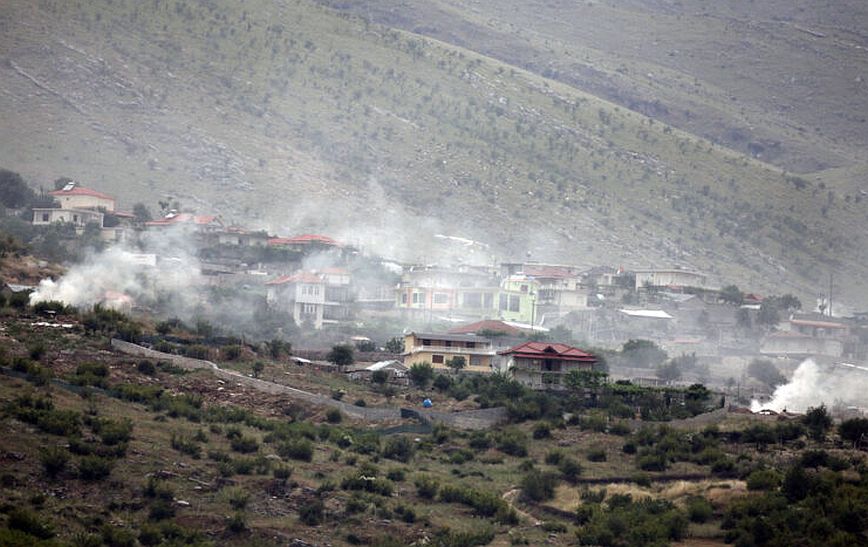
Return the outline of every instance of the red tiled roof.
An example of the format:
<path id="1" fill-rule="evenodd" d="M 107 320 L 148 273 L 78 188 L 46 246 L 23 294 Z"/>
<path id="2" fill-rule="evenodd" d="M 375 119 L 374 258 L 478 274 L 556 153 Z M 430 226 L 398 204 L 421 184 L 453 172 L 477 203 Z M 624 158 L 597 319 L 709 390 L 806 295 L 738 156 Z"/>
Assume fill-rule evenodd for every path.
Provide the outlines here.
<path id="1" fill-rule="evenodd" d="M 288 238 L 282 237 L 269 238 L 268 243 L 270 245 L 307 245 L 315 243 L 332 246 L 341 246 L 338 242 L 332 238 L 326 236 L 314 234 L 305 234 Z"/>
<path id="2" fill-rule="evenodd" d="M 483 320 L 477 322 L 452 328 L 448 332 L 451 334 L 465 334 L 476 333 L 484 331 L 497 332 L 509 335 L 518 335 L 522 333 L 522 330 L 499 320 Z"/>
<path id="3" fill-rule="evenodd" d="M 135 216 L 133 213 L 122 211 L 114 211 L 110 213 L 110 214 L 116 217 L 125 218 L 135 218 Z"/>
<path id="4" fill-rule="evenodd" d="M 75 186 L 69 190 L 58 190 L 49 192 L 49 194 L 56 197 L 71 196 L 89 196 L 114 201 L 115 198 L 106 194 L 87 188 L 79 186 Z"/>
<path id="5" fill-rule="evenodd" d="M 323 279 L 318 275 L 310 272 L 297 272 L 291 275 L 284 275 L 272 280 L 266 282 L 266 285 L 279 285 L 293 283 L 314 283 L 319 284 L 324 283 Z"/>
<path id="6" fill-rule="evenodd" d="M 501 355 L 513 355 L 520 358 L 531 358 L 536 359 L 540 358 L 595 363 L 597 359 L 594 355 L 568 345 L 559 343 L 535 342 L 527 342 L 498 353 Z"/>

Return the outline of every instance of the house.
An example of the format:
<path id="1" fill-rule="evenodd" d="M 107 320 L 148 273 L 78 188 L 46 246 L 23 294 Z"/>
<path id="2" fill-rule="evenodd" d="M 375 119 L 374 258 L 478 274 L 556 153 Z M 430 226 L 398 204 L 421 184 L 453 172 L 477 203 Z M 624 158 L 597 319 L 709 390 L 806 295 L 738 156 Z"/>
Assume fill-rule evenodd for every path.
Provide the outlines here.
<path id="1" fill-rule="evenodd" d="M 563 380 L 564 376 L 571 370 L 592 370 L 597 360 L 595 356 L 580 349 L 562 343 L 534 342 L 527 342 L 498 353 L 506 360 L 506 368 L 516 380 L 530 388 L 540 390 L 561 390 L 566 389 Z"/>
<path id="2" fill-rule="evenodd" d="M 435 369 L 448 370 L 448 362 L 456 357 L 464 357 L 466 366 L 463 370 L 471 372 L 487 373 L 492 372 L 493 362 L 496 353 L 490 340 L 486 338 L 472 335 L 421 333 L 412 332 L 404 336 L 404 365 L 408 368 L 415 364 L 422 363 L 430 363 Z"/>
<path id="3" fill-rule="evenodd" d="M 98 210 L 81 209 L 73 208 L 34 208 L 32 225 L 48 225 L 56 223 L 65 223 L 72 224 L 75 228 L 77 233 L 81 235 L 87 225 L 92 223 L 96 224 L 102 228 L 104 221 L 104 213 Z"/>
<path id="4" fill-rule="evenodd" d="M 497 276 L 492 272 L 483 268 L 464 266 L 456 268 L 444 268 L 436 266 L 422 266 L 414 265 L 405 268 L 395 292 L 395 307 L 407 313 L 428 314 L 435 313 L 473 317 L 493 316 L 499 290 Z"/>
<path id="5" fill-rule="evenodd" d="M 844 353 L 844 341 L 836 339 L 815 337 L 797 332 L 787 331 L 778 331 L 764 337 L 761 344 L 760 353 L 764 355 L 786 357 L 802 358 L 812 356 L 841 357 Z"/>
<path id="6" fill-rule="evenodd" d="M 648 269 L 644 270 L 635 270 L 635 289 L 668 287 L 671 288 L 682 288 L 686 287 L 699 288 L 706 288 L 708 285 L 708 279 L 706 274 L 693 271 L 678 269 Z"/>
<path id="7" fill-rule="evenodd" d="M 219 245 L 243 247 L 252 247 L 263 248 L 268 245 L 269 237 L 267 232 L 263 230 L 259 231 L 251 231 L 239 226 L 231 226 L 223 230 L 215 232 L 209 237 L 209 244 L 214 245 Z"/>
<path id="8" fill-rule="evenodd" d="M 321 271 L 300 271 L 290 275 L 281 276 L 266 283 L 266 302 L 271 309 L 283 309 L 291 313 L 295 323 L 300 325 L 307 323 L 318 329 L 352 319 L 353 313 L 353 299 L 350 286 L 350 272 L 341 268 L 331 268 Z"/>
<path id="9" fill-rule="evenodd" d="M 50 192 L 49 193 L 60 205 L 60 209 L 70 209 L 101 210 L 107 212 L 114 212 L 116 207 L 116 200 L 111 196 L 82 186 L 74 180 L 65 185 L 62 189 Z"/>

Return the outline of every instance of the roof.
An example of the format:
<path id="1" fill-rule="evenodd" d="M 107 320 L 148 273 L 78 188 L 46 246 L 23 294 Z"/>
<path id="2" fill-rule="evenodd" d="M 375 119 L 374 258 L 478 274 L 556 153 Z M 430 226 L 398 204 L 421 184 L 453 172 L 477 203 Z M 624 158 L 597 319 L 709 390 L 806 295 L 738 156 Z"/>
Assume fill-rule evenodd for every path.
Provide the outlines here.
<path id="1" fill-rule="evenodd" d="M 490 343 L 490 340 L 484 337 L 468 334 L 429 333 L 413 332 L 407 334 L 417 337 L 415 338 L 461 342 L 475 342 Z"/>
<path id="2" fill-rule="evenodd" d="M 455 327 L 449 330 L 449 334 L 466 334 L 477 333 L 483 331 L 497 332 L 509 335 L 518 335 L 525 331 L 517 327 L 510 325 L 503 321 L 497 320 L 483 320 L 472 323 Z"/>
<path id="3" fill-rule="evenodd" d="M 284 275 L 272 280 L 266 282 L 266 285 L 280 285 L 292 283 L 314 283 L 318 284 L 325 283 L 321 276 L 310 272 L 303 272 L 297 272 L 291 275 Z"/>
<path id="4" fill-rule="evenodd" d="M 581 362 L 595 363 L 597 360 L 595 356 L 580 349 L 561 343 L 533 342 L 527 342 L 498 353 L 501 355 L 511 355 L 522 358 L 544 358 L 548 359 L 555 358 L 561 360 Z"/>
<path id="5" fill-rule="evenodd" d="M 792 325 L 831 329 L 845 329 L 848 327 L 841 323 L 832 322 L 826 321 L 806 320 L 800 319 L 791 319 L 790 322 Z"/>
<path id="6" fill-rule="evenodd" d="M 217 220 L 217 216 L 213 215 L 195 215 L 188 213 L 175 214 L 171 213 L 163 218 L 157 220 L 146 222 L 146 226 L 169 226 L 178 224 L 191 223 L 198 225 L 207 225 Z"/>
<path id="7" fill-rule="evenodd" d="M 568 266 L 536 265 L 524 264 L 521 273 L 531 277 L 542 278 L 557 278 L 561 279 L 577 277 L 572 268 Z"/>
<path id="8" fill-rule="evenodd" d="M 376 371 L 391 367 L 407 370 L 407 368 L 401 361 L 397 360 L 387 360 L 383 361 L 380 361 L 373 364 L 364 368 L 364 370 L 372 371 Z"/>
<path id="9" fill-rule="evenodd" d="M 662 319 L 671 319 L 674 317 L 662 310 L 635 310 L 621 309 L 619 311 L 631 317 L 649 318 Z"/>
<path id="10" fill-rule="evenodd" d="M 76 185 L 69 189 L 66 188 L 50 192 L 48 194 L 56 197 L 75 196 L 87 196 L 114 201 L 115 198 L 106 194 L 99 192 L 95 190 Z"/>
<path id="11" fill-rule="evenodd" d="M 332 238 L 327 236 L 315 234 L 304 234 L 299 236 L 289 237 L 275 237 L 268 240 L 268 245 L 309 245 L 315 243 L 332 246 L 341 246 L 338 242 Z"/>

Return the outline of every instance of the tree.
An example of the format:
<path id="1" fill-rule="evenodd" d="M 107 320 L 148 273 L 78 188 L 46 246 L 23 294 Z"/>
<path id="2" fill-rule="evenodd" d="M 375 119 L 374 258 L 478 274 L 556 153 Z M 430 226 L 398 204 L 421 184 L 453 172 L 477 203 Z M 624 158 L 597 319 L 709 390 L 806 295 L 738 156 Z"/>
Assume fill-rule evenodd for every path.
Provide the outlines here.
<path id="1" fill-rule="evenodd" d="M 349 345 L 334 345 L 327 356 L 327 360 L 339 366 L 347 366 L 353 364 L 354 360 L 354 354 L 353 347 Z"/>
<path id="2" fill-rule="evenodd" d="M 5 169 L 0 169 L 0 203 L 9 208 L 16 209 L 27 206 L 35 199 L 35 193 L 25 182 L 19 174 Z"/>
<path id="3" fill-rule="evenodd" d="M 253 363 L 252 367 L 252 371 L 254 378 L 259 378 L 265 367 L 264 362 L 258 360 Z"/>
<path id="4" fill-rule="evenodd" d="M 822 404 L 818 407 L 813 407 L 809 408 L 802 420 L 808 430 L 808 433 L 811 438 L 818 441 L 824 440 L 828 431 L 832 425 L 832 419 L 823 403 Z"/>
<path id="5" fill-rule="evenodd" d="M 377 370 L 372 373 L 371 380 L 373 383 L 383 385 L 381 384 L 385 384 L 388 379 L 389 375 L 386 370 Z"/>
<path id="6" fill-rule="evenodd" d="M 738 327 L 744 329 L 748 330 L 752 328 L 752 323 L 749 310 L 741 307 L 736 310 L 735 318 L 736 316 L 736 323 Z"/>
<path id="7" fill-rule="evenodd" d="M 466 359 L 462 356 L 456 356 L 446 362 L 447 366 L 454 372 L 457 373 L 466 367 Z"/>
<path id="8" fill-rule="evenodd" d="M 756 359 L 751 361 L 747 368 L 748 375 L 766 384 L 771 387 L 775 387 L 786 383 L 786 378 L 775 366 L 770 360 Z"/>
<path id="9" fill-rule="evenodd" d="M 385 347 L 387 352 L 396 354 L 403 352 L 404 348 L 404 344 L 403 340 L 399 337 L 393 337 L 386 342 Z"/>
<path id="10" fill-rule="evenodd" d="M 63 176 L 56 179 L 53 183 L 54 190 L 60 190 L 64 188 L 69 183 L 74 181 L 72 178 Z"/>
<path id="11" fill-rule="evenodd" d="M 152 220 L 152 214 L 148 207 L 144 203 L 138 202 L 133 207 L 133 213 L 135 217 L 135 221 L 141 224 L 143 224 Z"/>
<path id="12" fill-rule="evenodd" d="M 759 323 L 766 326 L 775 326 L 780 320 L 779 311 L 775 300 L 770 298 L 762 302 L 757 317 L 758 324 Z"/>
<path id="13" fill-rule="evenodd" d="M 844 420 L 839 426 L 839 433 L 842 439 L 851 442 L 854 446 L 858 446 L 862 441 L 868 439 L 868 418 L 851 418 L 853 419 Z"/>
<path id="14" fill-rule="evenodd" d="M 661 364 L 666 360 L 668 356 L 666 352 L 660 348 L 652 341 L 640 339 L 632 339 L 624 343 L 621 352 L 622 356 L 634 365 L 642 367 L 652 367 Z"/>
<path id="15" fill-rule="evenodd" d="M 656 373 L 659 379 L 666 382 L 671 382 L 680 379 L 682 375 L 681 367 L 679 365 L 676 361 L 672 360 L 665 364 L 658 367 Z"/>
<path id="16" fill-rule="evenodd" d="M 416 363 L 411 366 L 408 373 L 411 380 L 414 384 L 421 388 L 425 388 L 432 379 L 434 374 L 434 371 L 432 365 L 428 363 Z"/>
<path id="17" fill-rule="evenodd" d="M 719 297 L 724 302 L 736 306 L 741 306 L 745 300 L 740 289 L 735 285 L 728 285 L 720 290 Z"/>

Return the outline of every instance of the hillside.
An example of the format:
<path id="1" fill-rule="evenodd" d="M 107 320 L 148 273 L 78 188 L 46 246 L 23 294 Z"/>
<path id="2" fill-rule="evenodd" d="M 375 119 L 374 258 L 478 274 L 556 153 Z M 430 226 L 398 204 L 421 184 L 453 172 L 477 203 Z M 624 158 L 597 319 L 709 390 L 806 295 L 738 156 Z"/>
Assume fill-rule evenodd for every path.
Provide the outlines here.
<path id="1" fill-rule="evenodd" d="M 810 299 L 820 291 L 829 270 L 837 271 L 843 294 L 863 303 L 868 282 L 865 237 L 865 204 L 855 187 L 842 185 L 863 169 L 852 162 L 854 148 L 834 147 L 835 183 L 795 175 L 626 109 L 578 88 L 435 39 L 362 21 L 308 1 L 196 2 L 33 2 L 14 0 L 0 5 L 0 126 L 13 129 L 0 135 L 0 164 L 46 184 L 61 174 L 120 196 L 124 206 L 172 194 L 186 206 L 217 210 L 229 220 L 265 226 L 276 232 L 319 230 L 400 258 L 420 258 L 427 237 L 439 231 L 491 242 L 502 254 L 587 263 L 638 266 L 679 264 L 710 271 L 720 280 L 770 292 L 794 292 Z M 826 145 L 806 138 L 815 149 Z"/>

